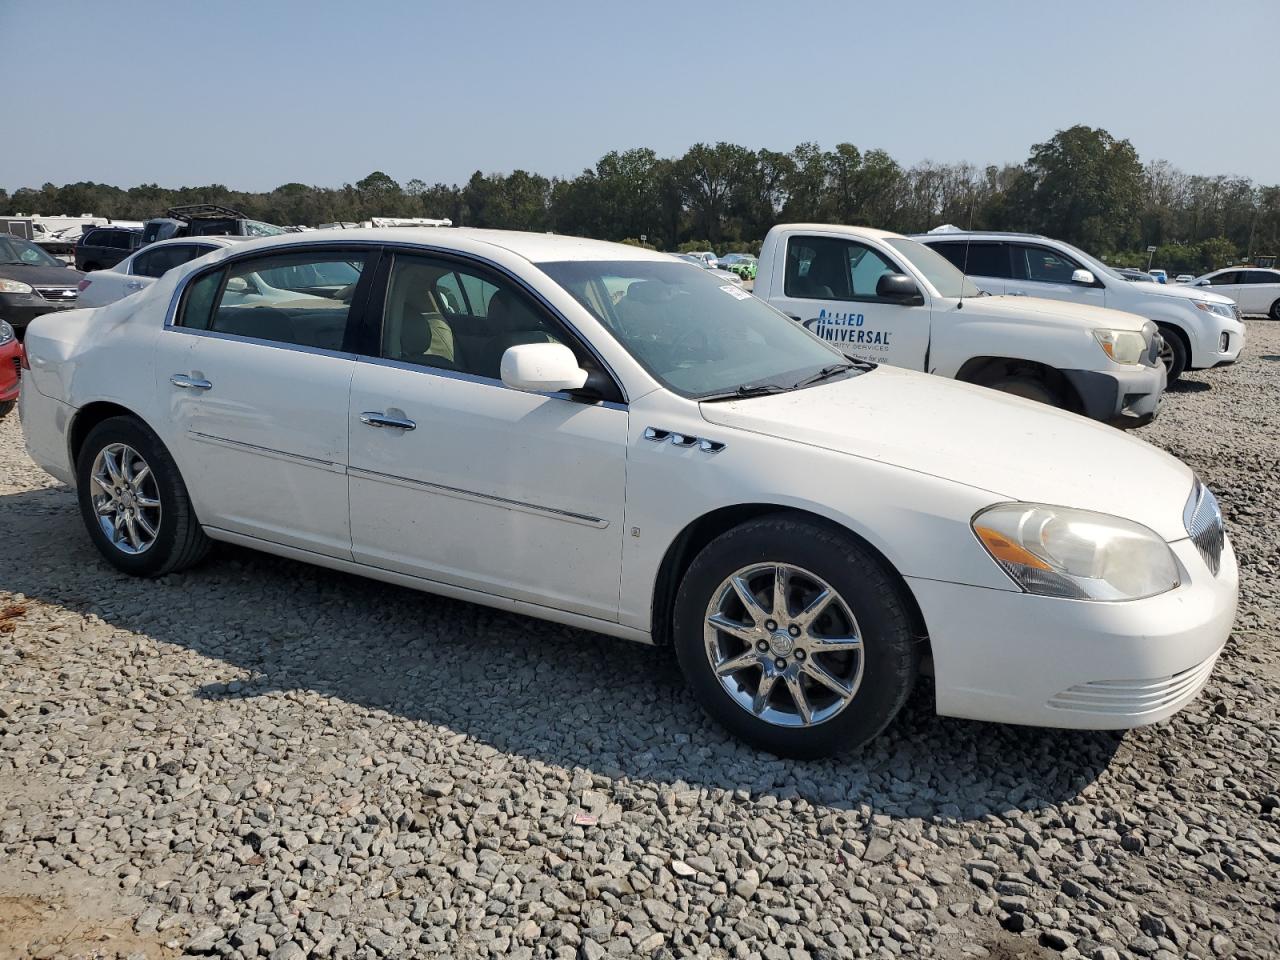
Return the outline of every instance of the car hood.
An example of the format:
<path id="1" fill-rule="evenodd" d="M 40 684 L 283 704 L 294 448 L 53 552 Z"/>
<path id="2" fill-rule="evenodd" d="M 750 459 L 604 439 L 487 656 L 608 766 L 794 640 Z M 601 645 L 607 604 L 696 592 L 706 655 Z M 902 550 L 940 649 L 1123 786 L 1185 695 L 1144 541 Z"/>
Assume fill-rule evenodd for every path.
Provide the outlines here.
<path id="1" fill-rule="evenodd" d="M 1076 507 L 1134 519 L 1170 541 L 1187 538 L 1181 515 L 1193 484 L 1193 472 L 1177 459 L 1114 428 L 1017 397 L 939 377 L 882 366 L 866 374 L 778 395 L 700 404 L 702 415 L 709 423 L 790 440 L 939 477 L 990 492 L 995 500 L 1018 500 Z"/>
<path id="2" fill-rule="evenodd" d="M 59 286 L 64 285 L 74 287 L 84 275 L 82 272 L 70 268 L 25 264 L 0 264 L 0 277 L 11 279 L 34 285 L 49 286 Z"/>
<path id="3" fill-rule="evenodd" d="M 1147 321 L 1142 317 L 1118 310 L 1088 304 L 1031 297 L 998 295 L 968 298 L 964 300 L 963 310 L 1004 320 L 1015 320 L 1056 324 L 1079 324 L 1087 327 L 1141 331 Z"/>
<path id="4" fill-rule="evenodd" d="M 1175 299 L 1194 300 L 1230 304 L 1235 302 L 1230 298 L 1202 287 L 1195 287 L 1190 285 L 1162 284 L 1156 282 L 1138 281 L 1126 282 L 1128 286 L 1148 296 L 1167 297 Z"/>

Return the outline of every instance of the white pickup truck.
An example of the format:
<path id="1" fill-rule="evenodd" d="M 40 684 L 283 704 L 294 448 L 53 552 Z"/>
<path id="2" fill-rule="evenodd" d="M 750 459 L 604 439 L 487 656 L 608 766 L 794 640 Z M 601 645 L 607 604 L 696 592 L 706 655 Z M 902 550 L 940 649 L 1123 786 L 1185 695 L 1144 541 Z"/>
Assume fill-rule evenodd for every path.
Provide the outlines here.
<path id="1" fill-rule="evenodd" d="M 939 253 L 906 236 L 868 228 L 817 224 L 786 224 L 771 228 L 762 247 L 754 293 L 851 357 L 929 372 L 1030 398 L 1123 427 L 1143 425 L 1156 415 L 1166 380 L 1157 325 L 1136 315 L 1099 307 L 1025 297 L 986 295 Z"/>

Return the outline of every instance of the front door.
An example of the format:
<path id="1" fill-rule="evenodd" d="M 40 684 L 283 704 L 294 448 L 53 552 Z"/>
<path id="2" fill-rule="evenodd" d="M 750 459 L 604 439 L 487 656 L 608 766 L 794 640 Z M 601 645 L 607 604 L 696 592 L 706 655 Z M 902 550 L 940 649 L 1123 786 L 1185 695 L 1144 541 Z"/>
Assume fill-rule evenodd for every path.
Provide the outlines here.
<path id="1" fill-rule="evenodd" d="M 884 274 L 906 273 L 888 253 L 857 240 L 839 237 L 796 235 L 788 239 L 783 299 L 774 304 L 849 356 L 923 371 L 929 339 L 931 313 L 928 304 L 910 306 L 877 296 L 877 283 Z"/>
<path id="2" fill-rule="evenodd" d="M 1105 306 L 1105 288 L 1096 277 L 1091 285 L 1072 281 L 1073 272 L 1080 269 L 1089 269 L 1066 255 L 1050 248 L 1031 244 L 1011 244 L 1011 268 L 1012 278 L 1007 289 L 1012 294 Z"/>
<path id="3" fill-rule="evenodd" d="M 350 398 L 350 498 L 353 548 L 356 561 L 497 596 L 527 601 L 607 620 L 617 620 L 627 440 L 627 410 L 618 402 L 581 402 L 567 396 L 530 394 L 505 387 L 498 372 L 503 351 L 514 344 L 557 340 L 571 347 L 587 367 L 593 360 L 570 332 L 502 275 L 467 261 L 397 254 L 381 299 L 381 324 L 368 356 L 357 363 Z"/>
<path id="4" fill-rule="evenodd" d="M 157 346 L 156 386 L 168 414 L 165 438 L 191 493 L 202 524 L 340 558 L 351 558 L 347 481 L 347 413 L 354 359 L 343 347 L 368 284 L 360 282 L 368 256 L 361 251 L 308 248 L 304 254 L 275 254 L 234 261 L 197 277 L 187 288 L 173 325 L 165 328 Z M 299 267 L 322 269 L 336 281 L 326 295 L 288 290 L 284 285 Z M 268 304 L 242 296 L 244 287 L 267 285 L 280 294 Z"/>

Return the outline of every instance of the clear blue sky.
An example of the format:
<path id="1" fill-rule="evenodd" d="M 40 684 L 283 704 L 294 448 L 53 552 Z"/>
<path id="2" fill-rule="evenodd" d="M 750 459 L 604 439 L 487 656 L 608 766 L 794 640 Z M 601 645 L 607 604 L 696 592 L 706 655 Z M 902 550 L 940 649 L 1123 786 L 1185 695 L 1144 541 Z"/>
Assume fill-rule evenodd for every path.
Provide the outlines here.
<path id="1" fill-rule="evenodd" d="M 1237 173 L 1280 184 L 1280 0 L 1240 0 L 1222 8 L 1200 2 L 906 2 L 887 4 L 834 0 L 698 2 L 577 0 L 330 3 L 319 0 L 76 2 L 0 0 L 0 43 L 6 65 L 0 188 L 91 180 L 127 186 L 151 181 L 170 187 L 220 182 L 234 189 L 265 190 L 291 180 L 336 187 L 380 168 L 398 180 L 462 182 L 476 169 L 572 176 L 610 149 L 647 146 L 675 156 L 694 142 L 724 140 L 785 150 L 802 141 L 884 148 L 906 166 L 922 160 L 998 163 L 1024 160 L 1031 145 L 1076 122 L 1102 127 L 1133 142 L 1143 160 L 1163 157 L 1189 173 Z"/>

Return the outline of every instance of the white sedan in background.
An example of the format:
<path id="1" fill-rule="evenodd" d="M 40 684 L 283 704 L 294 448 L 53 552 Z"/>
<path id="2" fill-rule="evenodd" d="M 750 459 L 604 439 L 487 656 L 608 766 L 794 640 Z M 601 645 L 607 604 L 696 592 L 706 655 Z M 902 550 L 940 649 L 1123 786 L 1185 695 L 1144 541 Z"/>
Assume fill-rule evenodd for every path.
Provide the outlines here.
<path id="1" fill-rule="evenodd" d="M 1180 461 L 1109 427 L 1011 395 L 849 358 L 760 300 L 662 253 L 570 237 L 490 231 L 372 230 L 264 238 L 234 245 L 166 274 L 143 292 L 95 311 L 74 310 L 35 319 L 25 339 L 30 368 L 20 399 L 27 450 L 43 468 L 75 488 L 89 537 L 112 565 L 134 575 L 157 576 L 198 563 L 213 539 L 672 649 L 701 705 L 738 736 L 780 755 L 815 756 L 852 748 L 881 732 L 903 705 L 927 660 L 940 714 L 1056 727 L 1123 728 L 1163 719 L 1187 704 L 1205 684 L 1234 622 L 1239 573 L 1213 494 Z M 289 301 L 246 301 L 233 295 L 258 276 L 294 293 Z"/>
<path id="2" fill-rule="evenodd" d="M 1266 268 L 1234 267 L 1208 273 L 1194 280 L 1194 286 L 1208 286 L 1215 292 L 1228 297 L 1236 302 L 1242 314 L 1253 316 L 1267 316 L 1280 322 L 1280 270 Z"/>
<path id="3" fill-rule="evenodd" d="M 78 303 L 79 307 L 96 307 L 108 304 L 132 295 L 149 286 L 170 270 L 214 251 L 228 247 L 248 238 L 238 237 L 209 236 L 197 238 L 178 238 L 155 242 L 137 251 L 111 268 L 92 272 L 80 280 Z"/>

